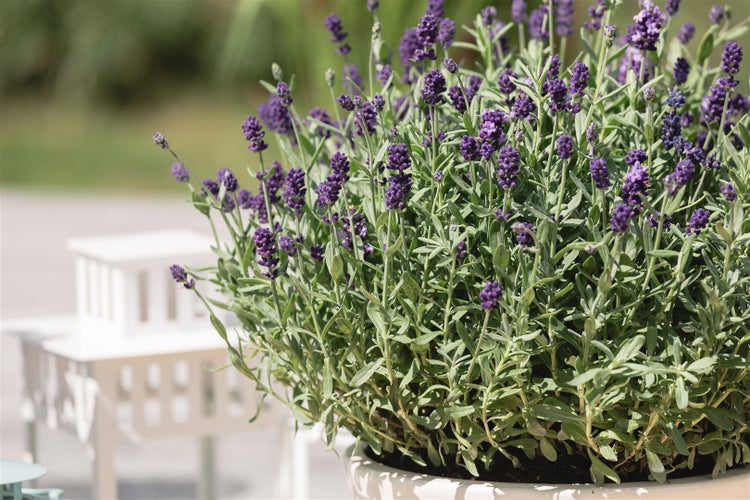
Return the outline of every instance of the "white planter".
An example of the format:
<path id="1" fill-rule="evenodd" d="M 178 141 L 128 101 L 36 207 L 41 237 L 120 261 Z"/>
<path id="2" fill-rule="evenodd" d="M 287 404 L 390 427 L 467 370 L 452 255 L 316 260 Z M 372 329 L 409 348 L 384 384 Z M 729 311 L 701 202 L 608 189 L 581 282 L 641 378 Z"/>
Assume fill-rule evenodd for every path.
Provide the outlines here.
<path id="1" fill-rule="evenodd" d="M 364 445 L 349 448 L 345 457 L 348 478 L 353 491 L 353 498 L 365 500 L 388 499 L 453 499 L 472 500 L 497 498 L 506 499 L 546 499 L 563 500 L 584 498 L 589 499 L 605 499 L 703 500 L 707 499 L 724 500 L 750 500 L 750 468 L 746 467 L 730 471 L 716 479 L 704 476 L 673 480 L 668 483 L 643 482 L 625 483 L 620 485 L 609 483 L 601 487 L 587 484 L 542 484 L 486 482 L 452 479 L 404 471 L 386 466 L 369 459 L 363 452 Z"/>

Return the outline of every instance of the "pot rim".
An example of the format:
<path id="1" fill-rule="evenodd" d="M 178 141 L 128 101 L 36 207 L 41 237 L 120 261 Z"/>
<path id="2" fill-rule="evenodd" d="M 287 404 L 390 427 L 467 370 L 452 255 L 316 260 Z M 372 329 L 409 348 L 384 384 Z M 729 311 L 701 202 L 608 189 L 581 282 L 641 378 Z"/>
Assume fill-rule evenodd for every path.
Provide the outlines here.
<path id="1" fill-rule="evenodd" d="M 659 483 L 655 481 L 646 481 L 615 483 L 605 483 L 601 486 L 597 486 L 592 483 L 524 483 L 498 482 L 455 478 L 439 476 L 409 471 L 385 465 L 370 458 L 365 454 L 366 443 L 360 441 L 346 448 L 347 471 L 351 480 L 357 474 L 362 475 L 366 471 L 379 477 L 386 477 L 393 481 L 402 481 L 407 479 L 416 487 L 430 483 L 443 483 L 447 486 L 457 487 L 461 484 L 484 486 L 491 486 L 496 489 L 505 490 L 522 488 L 527 489 L 532 488 L 537 492 L 545 494 L 558 494 L 565 491 L 595 488 L 606 490 L 615 490 L 619 493 L 640 494 L 656 492 L 677 487 L 686 491 L 690 490 L 698 483 L 704 483 L 708 480 L 722 480 L 722 484 L 735 480 L 740 488 L 744 484 L 750 494 L 750 467 L 743 465 L 732 469 L 713 478 L 708 474 L 668 480 L 664 483 Z"/>

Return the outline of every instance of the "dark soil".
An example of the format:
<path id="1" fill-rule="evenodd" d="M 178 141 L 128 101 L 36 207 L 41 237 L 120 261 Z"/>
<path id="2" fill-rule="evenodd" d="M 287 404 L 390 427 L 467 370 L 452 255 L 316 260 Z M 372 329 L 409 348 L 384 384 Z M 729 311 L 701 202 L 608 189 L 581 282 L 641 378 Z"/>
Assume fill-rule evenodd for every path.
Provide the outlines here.
<path id="1" fill-rule="evenodd" d="M 562 484 L 581 483 L 592 483 L 589 471 L 590 462 L 587 456 L 577 454 L 564 456 L 560 455 L 555 463 L 540 457 L 530 460 L 522 454 L 518 457 L 521 465 L 515 469 L 510 461 L 501 456 L 496 456 L 496 463 L 490 470 L 486 470 L 478 463 L 479 478 L 473 478 L 464 467 L 454 464 L 444 467 L 423 467 L 398 453 L 385 453 L 381 456 L 377 456 L 368 448 L 366 454 L 372 459 L 387 466 L 412 472 L 444 477 L 497 482 Z M 669 479 L 710 474 L 713 470 L 714 462 L 711 456 L 697 455 L 693 469 L 684 468 L 669 474 Z M 631 471 L 617 470 L 622 482 L 648 481 L 648 469 L 645 463 Z"/>

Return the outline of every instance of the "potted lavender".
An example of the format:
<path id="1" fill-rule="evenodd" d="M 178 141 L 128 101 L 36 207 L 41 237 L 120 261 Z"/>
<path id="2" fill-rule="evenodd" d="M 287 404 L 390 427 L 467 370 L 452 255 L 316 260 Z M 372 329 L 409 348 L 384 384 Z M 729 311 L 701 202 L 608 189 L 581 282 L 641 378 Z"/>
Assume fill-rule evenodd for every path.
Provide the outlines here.
<path id="1" fill-rule="evenodd" d="M 668 0 L 664 9 L 646 0 L 630 25 L 616 28 L 609 20 L 620 1 L 597 0 L 582 28 L 572 26 L 572 1 L 557 0 L 528 11 L 524 1 L 514 0 L 508 13 L 485 7 L 471 25 L 458 29 L 443 13 L 442 0 L 430 0 L 417 26 L 406 30 L 395 58 L 380 34 L 377 1 L 367 1 L 374 20 L 369 65 L 361 70 L 346 61 L 340 71 L 326 71 L 332 102 L 302 115 L 294 104 L 294 90 L 277 66 L 269 100 L 241 126 L 257 168 L 258 191 L 241 190 L 236 173 L 224 168 L 214 178 L 197 183 L 160 133 L 155 141 L 174 155 L 173 175 L 191 187 L 194 207 L 211 221 L 226 225 L 228 238 L 216 241 L 217 265 L 211 269 L 171 268 L 176 280 L 202 297 L 236 367 L 263 393 L 286 404 L 302 426 L 322 421 L 330 444 L 341 427 L 349 430 L 362 442 L 349 466 L 356 497 L 442 495 L 428 488 L 434 474 L 510 491 L 508 483 L 621 483 L 652 480 L 656 485 L 686 476 L 728 476 L 708 486 L 728 485 L 727 499 L 747 491 L 750 450 L 750 199 L 750 102 L 736 78 L 744 51 L 736 41 L 748 22 L 732 25 L 720 7 L 710 9 L 713 23 L 693 55 L 685 47 L 696 29 L 669 23 L 681 2 Z M 344 62 L 349 51 L 342 20 L 333 14 L 324 21 Z M 229 333 L 214 311 L 217 307 L 234 312 L 243 328 Z M 264 156 L 271 130 L 285 157 L 271 162 Z M 580 34 L 585 51 L 573 58 L 565 52 L 566 39 Z M 404 481 L 389 466 L 415 472 L 421 479 Z M 222 293 L 209 301 L 196 281 Z M 721 65 L 712 68 L 709 57 L 721 50 Z M 560 494 L 562 486 L 548 486 L 545 495 Z M 375 477 L 390 484 L 373 486 L 365 481 Z"/>

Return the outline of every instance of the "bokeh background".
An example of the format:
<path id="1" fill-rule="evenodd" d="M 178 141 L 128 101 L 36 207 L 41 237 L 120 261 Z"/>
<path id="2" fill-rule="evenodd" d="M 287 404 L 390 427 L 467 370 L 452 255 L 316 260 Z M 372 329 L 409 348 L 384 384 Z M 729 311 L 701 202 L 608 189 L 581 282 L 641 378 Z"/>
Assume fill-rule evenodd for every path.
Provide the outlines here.
<path id="1" fill-rule="evenodd" d="M 350 59 L 363 67 L 366 61 L 372 18 L 360 0 L 0 0 L 0 181 L 5 188 L 110 192 L 175 192 L 181 188 L 169 176 L 169 158 L 152 145 L 151 134 L 161 130 L 196 174 L 210 176 L 222 165 L 241 171 L 255 159 L 247 152 L 239 126 L 266 98 L 266 91 L 257 83 L 261 78 L 271 82 L 271 62 L 279 62 L 287 77 L 295 74 L 295 98 L 301 112 L 315 105 L 332 108 L 324 77 L 325 69 L 341 70 L 342 58 L 336 55 L 322 21 L 331 11 L 341 15 L 353 49 Z M 382 0 L 378 15 L 383 24 L 383 37 L 395 50 L 404 28 L 416 25 L 426 2 L 417 0 Z M 487 5 L 496 5 L 501 20 L 509 18 L 510 0 L 446 0 L 446 14 L 460 24 L 471 23 L 477 10 Z M 685 21 L 695 21 L 698 33 L 690 44 L 694 50 L 709 23 L 710 0 L 683 0 L 680 11 L 670 24 L 673 33 Z M 743 0 L 717 2 L 730 8 L 734 25 L 750 18 L 750 2 Z M 622 32 L 638 8 L 637 0 L 625 0 L 616 23 Z M 750 35 L 740 38 L 747 58 L 740 79 L 747 93 L 750 62 Z M 587 18 L 586 9 L 593 1 L 574 1 L 578 26 Z M 574 42 L 567 47 L 572 58 L 579 51 Z"/>

